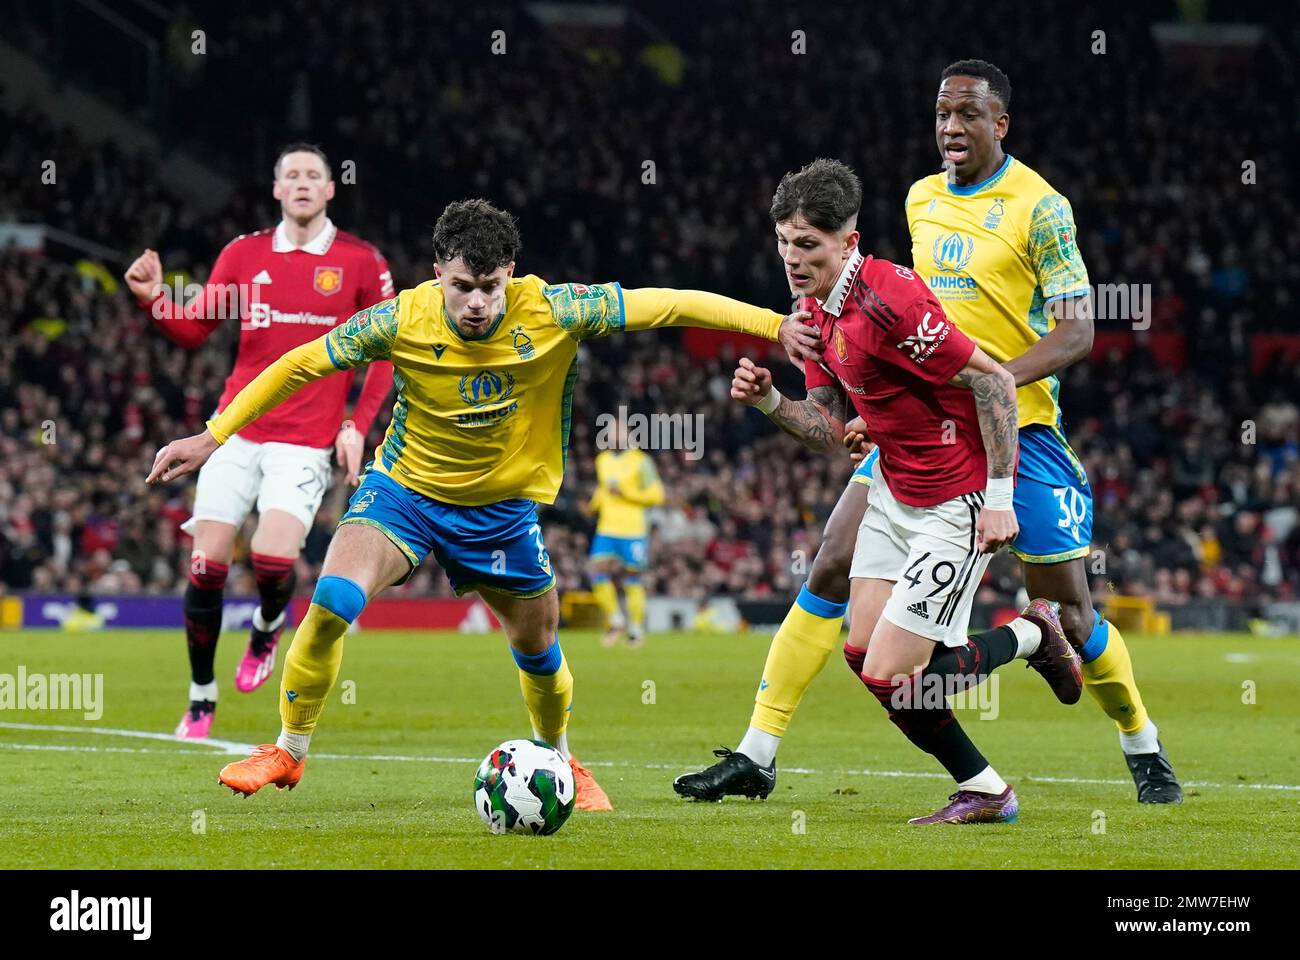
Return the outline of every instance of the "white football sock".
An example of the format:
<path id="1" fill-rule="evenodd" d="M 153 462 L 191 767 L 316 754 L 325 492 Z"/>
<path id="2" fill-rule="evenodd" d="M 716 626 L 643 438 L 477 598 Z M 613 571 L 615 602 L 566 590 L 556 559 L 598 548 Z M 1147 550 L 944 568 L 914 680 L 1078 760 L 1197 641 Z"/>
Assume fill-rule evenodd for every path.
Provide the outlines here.
<path id="1" fill-rule="evenodd" d="M 283 729 L 275 744 L 287 752 L 297 761 L 303 760 L 307 754 L 311 734 L 293 733 Z"/>
<path id="2" fill-rule="evenodd" d="M 958 784 L 959 790 L 966 790 L 993 795 L 999 795 L 1007 789 L 1007 785 L 990 764 L 982 771 L 974 777 Z"/>
<path id="3" fill-rule="evenodd" d="M 267 622 L 263 617 L 260 605 L 253 610 L 252 619 L 252 624 L 254 628 L 262 632 L 272 632 L 277 629 L 284 623 L 287 611 L 287 608 L 280 613 L 273 621 Z"/>
<path id="4" fill-rule="evenodd" d="M 567 740 L 567 729 L 553 745 L 553 746 L 567 762 L 571 757 Z M 533 733 L 533 739 L 546 742 L 534 728 Z"/>
<path id="5" fill-rule="evenodd" d="M 735 752 L 743 754 L 760 767 L 768 767 L 774 762 L 775 756 L 782 738 L 750 726 Z"/>
<path id="6" fill-rule="evenodd" d="M 1006 625 L 1015 634 L 1017 642 L 1017 651 L 1014 659 L 1024 659 L 1037 651 L 1041 643 L 1042 637 L 1041 629 L 1035 624 L 1021 617 L 1017 617 Z"/>
<path id="7" fill-rule="evenodd" d="M 201 685 L 191 681 L 189 695 L 191 701 L 211 701 L 215 703 L 218 697 L 218 685 L 215 679 L 209 683 Z"/>
<path id="8" fill-rule="evenodd" d="M 1158 727 L 1148 718 L 1144 724 L 1137 732 L 1130 734 L 1120 732 L 1119 736 L 1123 752 L 1130 755 L 1158 753 L 1160 748 L 1158 742 Z"/>

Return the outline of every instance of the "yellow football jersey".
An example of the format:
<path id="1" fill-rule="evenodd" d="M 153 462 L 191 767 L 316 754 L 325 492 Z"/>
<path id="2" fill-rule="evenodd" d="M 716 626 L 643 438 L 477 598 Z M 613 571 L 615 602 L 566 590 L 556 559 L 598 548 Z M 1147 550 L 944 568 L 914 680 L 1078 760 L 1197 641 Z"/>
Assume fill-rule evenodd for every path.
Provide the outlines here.
<path id="1" fill-rule="evenodd" d="M 504 312 L 482 336 L 466 340 L 445 313 L 440 283 L 433 279 L 360 312 L 319 339 L 288 352 L 245 387 L 207 427 L 220 443 L 309 381 L 376 360 L 392 361 L 397 395 L 392 421 L 375 455 L 374 467 L 409 489 L 452 505 L 481 506 L 519 497 L 552 504 L 561 484 L 569 434 L 579 341 L 588 337 L 666 326 L 697 326 L 740 331 L 776 341 L 783 315 L 710 293 L 649 288 L 624 291 L 617 283 L 549 285 L 532 275 L 508 280 Z"/>
<path id="2" fill-rule="evenodd" d="M 1045 309 L 1051 301 L 1089 293 L 1089 278 L 1076 242 L 1074 219 L 1069 202 L 1030 168 L 1008 155 L 998 172 L 984 182 L 963 187 L 949 183 L 945 172 L 915 182 L 907 195 L 906 212 L 912 243 L 913 269 L 925 278 L 951 320 L 1000 363 L 1022 354 L 1056 324 Z M 1019 424 L 1059 425 L 1059 379 L 1054 375 L 1018 389 Z"/>
<path id="3" fill-rule="evenodd" d="M 664 489 L 651 458 L 641 450 L 633 448 L 621 451 L 603 450 L 595 459 L 597 486 L 589 504 L 598 514 L 596 533 L 623 538 L 637 538 L 647 536 L 646 510 L 664 501 Z"/>

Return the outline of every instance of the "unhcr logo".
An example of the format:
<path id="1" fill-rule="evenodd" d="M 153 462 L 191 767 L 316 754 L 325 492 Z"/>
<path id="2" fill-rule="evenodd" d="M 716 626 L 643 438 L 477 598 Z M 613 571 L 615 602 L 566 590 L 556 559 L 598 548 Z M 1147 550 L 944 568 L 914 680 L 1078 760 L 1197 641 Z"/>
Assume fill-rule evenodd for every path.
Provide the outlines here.
<path id="1" fill-rule="evenodd" d="M 514 387 L 514 377 L 509 371 L 501 373 L 482 369 L 477 374 L 460 378 L 458 387 L 461 396 L 465 403 L 475 407 L 503 401 L 512 395 Z"/>
<path id="2" fill-rule="evenodd" d="M 932 257 L 936 268 L 944 272 L 955 273 L 964 270 L 971 260 L 974 250 L 974 239 L 958 232 L 954 232 L 937 238 L 932 247 Z"/>

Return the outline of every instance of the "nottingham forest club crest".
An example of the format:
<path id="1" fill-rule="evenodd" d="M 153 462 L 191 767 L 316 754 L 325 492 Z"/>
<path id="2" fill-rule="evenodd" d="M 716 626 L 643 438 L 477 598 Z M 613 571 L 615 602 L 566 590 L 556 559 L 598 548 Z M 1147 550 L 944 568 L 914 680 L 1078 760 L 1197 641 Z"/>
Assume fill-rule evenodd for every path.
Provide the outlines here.
<path id="1" fill-rule="evenodd" d="M 512 345 L 517 352 L 521 360 L 530 360 L 534 357 L 536 352 L 531 339 L 524 329 L 522 325 L 511 329 L 512 339 Z"/>
<path id="2" fill-rule="evenodd" d="M 984 229 L 991 230 L 996 230 L 999 226 L 1005 214 L 1005 205 L 1003 199 L 996 198 L 986 215 L 983 225 Z"/>

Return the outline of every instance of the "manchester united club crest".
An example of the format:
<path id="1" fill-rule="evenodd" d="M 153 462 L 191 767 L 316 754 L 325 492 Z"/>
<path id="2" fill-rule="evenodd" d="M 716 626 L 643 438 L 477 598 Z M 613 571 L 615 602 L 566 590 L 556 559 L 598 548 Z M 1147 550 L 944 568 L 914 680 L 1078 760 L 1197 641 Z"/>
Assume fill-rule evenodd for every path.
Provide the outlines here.
<path id="1" fill-rule="evenodd" d="M 342 267 L 327 267 L 315 267 L 313 286 L 315 291 L 326 296 L 332 295 L 338 292 L 342 286 Z"/>
<path id="2" fill-rule="evenodd" d="M 843 330 L 837 326 L 834 331 L 832 340 L 836 356 L 841 363 L 846 362 L 848 357 L 847 348 Z"/>

